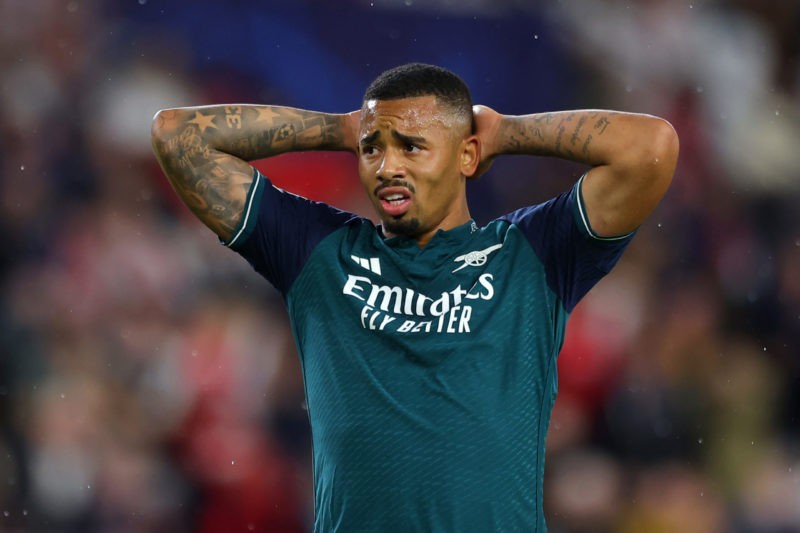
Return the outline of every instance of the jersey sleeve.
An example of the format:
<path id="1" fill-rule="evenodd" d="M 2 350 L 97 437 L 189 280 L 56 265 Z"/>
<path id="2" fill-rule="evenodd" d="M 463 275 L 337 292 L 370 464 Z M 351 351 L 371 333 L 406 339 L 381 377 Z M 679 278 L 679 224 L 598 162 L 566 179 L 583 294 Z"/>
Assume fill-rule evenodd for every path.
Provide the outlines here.
<path id="1" fill-rule="evenodd" d="M 615 237 L 604 237 L 595 233 L 590 226 L 583 202 L 581 189 L 585 174 L 572 189 L 546 202 L 517 210 L 502 218 L 520 229 L 544 266 L 548 285 L 562 301 L 566 310 L 571 311 L 584 295 L 604 276 L 613 268 L 630 242 L 635 232 Z"/>
<path id="2" fill-rule="evenodd" d="M 360 219 L 356 215 L 336 209 L 326 204 L 312 201 L 277 188 L 256 169 L 255 176 L 249 190 L 242 218 L 232 237 L 222 243 L 241 255 L 285 297 L 317 244 L 334 231 Z"/>

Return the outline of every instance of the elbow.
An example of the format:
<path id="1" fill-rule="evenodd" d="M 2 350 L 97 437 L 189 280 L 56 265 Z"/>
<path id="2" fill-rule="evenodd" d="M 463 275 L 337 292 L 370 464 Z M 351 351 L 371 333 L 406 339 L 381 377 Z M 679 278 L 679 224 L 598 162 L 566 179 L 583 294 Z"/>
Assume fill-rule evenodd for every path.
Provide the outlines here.
<path id="1" fill-rule="evenodd" d="M 176 137 L 184 127 L 190 111 L 186 108 L 171 108 L 157 111 L 154 116 L 151 125 L 151 141 L 154 147 L 160 144 L 163 146 L 167 141 Z"/>
<path id="2" fill-rule="evenodd" d="M 180 133 L 184 110 L 178 108 L 176 109 L 162 109 L 155 113 L 151 125 L 151 146 L 156 157 L 163 167 L 171 160 L 179 157 L 179 146 L 174 141 Z"/>
<path id="3" fill-rule="evenodd" d="M 669 175 L 673 173 L 678 160 L 679 148 L 679 139 L 677 133 L 674 128 L 668 121 L 661 119 L 655 119 L 654 131 L 652 138 L 653 162 L 661 166 L 662 165 L 670 170 Z"/>
<path id="4" fill-rule="evenodd" d="M 171 136 L 170 134 L 174 132 L 176 123 L 175 118 L 176 109 L 162 109 L 155 113 L 151 125 L 151 141 L 154 146 L 158 143 L 162 143 Z"/>
<path id="5" fill-rule="evenodd" d="M 674 128 L 668 121 L 655 117 L 649 117 L 647 130 L 640 130 L 637 141 L 638 149 L 632 150 L 629 170 L 632 176 L 637 176 L 647 182 L 649 187 L 654 186 L 664 192 L 669 187 L 677 165 L 679 150 L 679 138 Z"/>

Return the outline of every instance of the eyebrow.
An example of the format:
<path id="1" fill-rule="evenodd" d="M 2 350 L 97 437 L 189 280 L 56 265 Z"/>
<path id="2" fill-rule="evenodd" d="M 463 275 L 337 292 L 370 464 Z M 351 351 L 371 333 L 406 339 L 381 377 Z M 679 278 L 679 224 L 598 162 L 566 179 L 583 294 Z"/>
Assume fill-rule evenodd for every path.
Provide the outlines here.
<path id="1" fill-rule="evenodd" d="M 399 141 L 404 144 L 421 144 L 425 142 L 425 138 L 417 136 L 413 136 L 405 135 L 400 133 L 395 130 L 392 130 L 392 136 Z"/>
<path id="2" fill-rule="evenodd" d="M 364 137 L 361 139 L 359 144 L 362 146 L 367 145 L 377 140 L 380 136 L 380 131 L 376 131 L 369 135 Z"/>
<path id="3" fill-rule="evenodd" d="M 404 144 L 421 144 L 425 142 L 425 138 L 423 137 L 402 134 L 392 129 L 392 135 L 395 139 Z M 380 131 L 376 131 L 371 134 L 362 138 L 359 144 L 362 146 L 367 145 L 379 139 L 380 137 Z"/>

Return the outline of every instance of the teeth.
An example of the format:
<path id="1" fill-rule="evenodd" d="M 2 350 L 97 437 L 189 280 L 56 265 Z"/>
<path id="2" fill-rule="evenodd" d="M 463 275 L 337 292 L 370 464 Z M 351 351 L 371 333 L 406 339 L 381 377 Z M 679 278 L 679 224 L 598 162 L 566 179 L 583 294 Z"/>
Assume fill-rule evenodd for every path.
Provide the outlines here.
<path id="1" fill-rule="evenodd" d="M 394 201 L 401 200 L 404 198 L 402 194 L 395 194 L 387 196 L 384 198 L 388 201 Z"/>

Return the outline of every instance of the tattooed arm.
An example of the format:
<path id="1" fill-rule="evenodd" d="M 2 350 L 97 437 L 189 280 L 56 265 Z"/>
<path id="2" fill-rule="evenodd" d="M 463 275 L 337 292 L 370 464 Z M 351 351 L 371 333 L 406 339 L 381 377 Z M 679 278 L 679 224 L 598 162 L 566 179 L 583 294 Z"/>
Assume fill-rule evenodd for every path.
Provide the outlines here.
<path id="1" fill-rule="evenodd" d="M 155 115 L 152 127 L 152 142 L 155 153 L 167 177 L 182 200 L 200 220 L 226 241 L 231 237 L 241 218 L 248 190 L 253 180 L 253 169 L 247 162 L 291 151 L 320 150 L 356 150 L 357 112 L 344 115 L 320 113 L 279 106 L 236 105 L 232 106 L 211 106 L 162 110 Z"/>
<path id="2" fill-rule="evenodd" d="M 637 228 L 656 206 L 668 188 L 676 166 L 678 153 L 678 138 L 672 126 L 664 120 L 648 115 L 597 110 L 571 111 L 515 116 L 501 115 L 484 106 L 475 106 L 477 133 L 481 143 L 483 171 L 496 154 L 524 154 L 557 157 L 593 166 L 583 183 L 582 194 L 590 224 L 596 233 L 608 236 L 625 234 Z"/>

